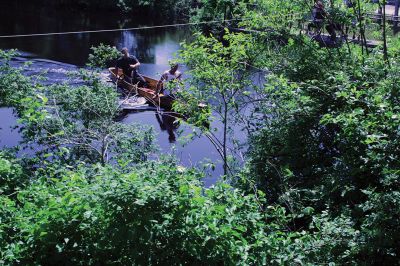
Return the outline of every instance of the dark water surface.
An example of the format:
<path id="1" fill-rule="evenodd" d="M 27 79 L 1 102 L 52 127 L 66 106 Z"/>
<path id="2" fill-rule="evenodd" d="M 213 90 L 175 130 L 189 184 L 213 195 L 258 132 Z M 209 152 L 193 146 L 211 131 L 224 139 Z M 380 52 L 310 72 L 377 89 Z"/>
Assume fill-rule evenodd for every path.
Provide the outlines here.
<path id="1" fill-rule="evenodd" d="M 118 47 L 128 47 L 131 53 L 137 56 L 142 64 L 139 72 L 149 76 L 156 77 L 168 68 L 168 62 L 179 48 L 179 43 L 191 37 L 189 27 L 178 27 L 176 28 L 152 29 L 129 31 L 121 31 L 102 33 L 92 33 L 12 38 L 0 39 L 0 49 L 7 49 L 16 48 L 23 53 L 16 63 L 22 63 L 26 61 L 33 61 L 29 74 L 38 73 L 47 69 L 50 81 L 61 82 L 66 79 L 66 73 L 86 63 L 91 47 L 102 43 Z M 0 1 L 0 35 L 23 34 L 33 34 L 37 33 L 111 29 L 165 24 L 170 23 L 153 21 L 151 17 L 123 17 L 118 14 L 106 12 L 93 12 L 92 14 L 68 10 L 56 10 L 44 7 L 18 4 L 18 1 L 12 2 Z M 183 145 L 179 138 L 190 134 L 193 130 L 190 126 L 182 125 L 174 132 L 177 139 L 175 143 L 170 143 L 171 131 L 162 124 L 163 120 L 157 119 L 155 111 L 145 111 L 126 114 L 122 122 L 126 123 L 137 122 L 144 124 L 152 125 L 158 133 L 158 143 L 164 153 L 174 153 L 182 162 L 186 166 L 195 166 L 208 159 L 215 163 L 217 167 L 205 181 L 206 185 L 212 185 L 222 173 L 222 167 L 217 153 L 208 140 L 204 137 L 198 138 Z M 0 147 L 11 147 L 18 144 L 20 137 L 17 130 L 10 130 L 16 123 L 16 119 L 13 115 L 11 109 L 0 108 Z"/>

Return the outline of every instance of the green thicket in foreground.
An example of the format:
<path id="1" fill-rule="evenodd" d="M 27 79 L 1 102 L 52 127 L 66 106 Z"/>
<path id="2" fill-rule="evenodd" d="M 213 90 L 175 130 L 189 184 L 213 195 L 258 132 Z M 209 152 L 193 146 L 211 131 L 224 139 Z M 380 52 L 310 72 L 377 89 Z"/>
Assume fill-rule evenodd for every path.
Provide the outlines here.
<path id="1" fill-rule="evenodd" d="M 343 232 L 348 226 L 348 221 L 340 221 L 345 227 L 338 231 L 329 224 L 322 225 L 325 218 L 315 219 L 314 224 L 323 234 L 308 235 L 304 232 L 296 233 L 287 231 L 287 217 L 283 208 L 270 206 L 261 212 L 257 197 L 244 193 L 225 184 L 218 184 L 214 188 L 204 189 L 199 181 L 200 175 L 193 171 L 187 170 L 183 171 L 176 167 L 173 162 L 151 162 L 139 165 L 124 173 L 111 167 L 91 166 L 71 170 L 58 166 L 56 172 L 38 173 L 34 176 L 28 176 L 15 160 L 1 153 L 0 162 L 0 174 L 10 182 L 17 182 L 18 186 L 2 188 L 0 216 L 1 221 L 0 232 L 1 257 L 4 264 L 39 265 L 85 265 L 114 264 L 121 265 L 144 264 L 216 264 L 220 263 L 235 264 L 282 263 L 292 261 L 304 262 L 309 261 L 324 261 L 324 253 L 329 255 L 337 243 L 335 239 L 352 232 Z"/>
<path id="2" fill-rule="evenodd" d="M 105 46 L 95 49 L 89 69 L 76 73 L 85 81 L 84 85 L 72 87 L 67 85 L 43 86 L 33 77 L 23 77 L 23 70 L 10 66 L 11 52 L 1 52 L 0 79 L 0 93 L 1 105 L 13 107 L 20 119 L 25 146 L 40 142 L 41 148 L 35 159 L 16 159 L 12 151 L 0 153 L 0 257 L 1 263 L 8 264 L 130 265 L 135 264 L 278 264 L 282 265 L 303 264 L 369 264 L 398 265 L 400 255 L 399 129 L 400 119 L 400 40 L 388 39 L 383 30 L 372 32 L 384 44 L 374 49 L 348 44 L 333 49 L 320 45 L 293 27 L 308 14 L 311 1 L 266 1 L 230 2 L 231 15 L 245 16 L 240 26 L 253 30 L 251 34 L 225 32 L 223 37 L 197 35 L 191 43 L 184 44 L 178 59 L 190 66 L 191 75 L 187 75 L 188 89 L 179 95 L 185 103 L 207 101 L 210 108 L 223 124 L 221 138 L 213 132 L 219 128 L 199 126 L 196 130 L 210 138 L 224 162 L 225 181 L 205 189 L 201 182 L 202 174 L 193 169 L 182 169 L 173 158 L 149 159 L 154 150 L 152 129 L 146 127 L 122 125 L 114 120 L 119 111 L 114 88 L 100 82 L 94 66 L 111 59 L 116 50 Z M 351 26 L 355 18 L 359 31 L 363 31 L 365 12 L 375 7 L 366 1 L 358 1 L 359 9 L 346 9 L 340 1 L 330 1 L 326 4 L 329 17 L 341 14 L 345 25 Z M 237 153 L 241 146 L 235 139 L 234 127 L 242 126 L 249 138 L 243 170 L 238 168 Z M 204 10 L 213 6 L 222 11 L 226 1 L 207 1 Z M 189 122 L 202 126 L 207 118 L 200 115 L 189 118 Z M 253 70 L 260 71 L 266 80 L 263 84 L 254 82 Z M 176 105 L 183 113 L 189 105 Z"/>

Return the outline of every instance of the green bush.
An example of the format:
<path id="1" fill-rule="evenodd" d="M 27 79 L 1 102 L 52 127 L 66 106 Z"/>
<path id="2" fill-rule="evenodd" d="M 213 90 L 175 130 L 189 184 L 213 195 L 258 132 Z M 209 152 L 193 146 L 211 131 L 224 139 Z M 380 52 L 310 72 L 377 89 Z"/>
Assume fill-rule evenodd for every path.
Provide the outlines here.
<path id="1" fill-rule="evenodd" d="M 3 262 L 7 264 L 54 265 L 54 264 L 81 265 L 115 264 L 120 265 L 169 263 L 178 264 L 216 264 L 220 263 L 235 264 L 249 264 L 275 256 L 273 248 L 265 249 L 266 242 L 271 241 L 270 246 L 280 244 L 280 240 L 273 239 L 279 243 L 272 242 L 271 236 L 281 235 L 286 238 L 286 234 L 277 232 L 281 226 L 277 217 L 285 215 L 278 209 L 272 208 L 265 212 L 260 212 L 260 207 L 253 195 L 245 195 L 228 185 L 220 184 L 213 188 L 205 189 L 199 181 L 200 175 L 192 170 L 183 170 L 170 162 L 160 163 L 152 163 L 139 166 L 126 173 L 122 173 L 110 167 L 81 168 L 74 171 L 63 171 L 61 179 L 42 176 L 17 194 L 17 198 L 13 200 L 5 196 L 0 197 L 2 202 L 1 253 Z M 266 226 L 265 222 L 270 220 L 271 224 Z"/>
<path id="2" fill-rule="evenodd" d="M 354 225 L 353 229 L 360 232 L 360 236 L 356 242 L 357 251 L 353 256 L 358 263 L 395 264 L 400 255 L 397 243 L 400 232 L 396 222 L 398 210 L 394 202 L 398 202 L 399 162 L 399 90 L 399 41 L 392 41 L 389 51 L 389 61 L 385 61 L 379 48 L 367 54 L 358 47 L 343 47 L 335 50 L 319 48 L 301 37 L 270 54 L 272 64 L 276 64 L 275 72 L 267 76 L 268 81 L 264 92 L 272 103 L 259 107 L 265 118 L 251 138 L 249 170 L 256 178 L 255 183 L 264 191 L 270 201 L 285 205 L 294 215 L 296 223 L 304 226 L 309 220 L 296 216 L 306 207 L 313 207 L 318 214 L 328 207 L 333 220 L 343 214 L 350 218 Z"/>
<path id="3" fill-rule="evenodd" d="M 0 150 L 0 195 L 5 195 L 9 196 L 15 194 L 19 190 L 24 188 L 26 184 L 29 180 L 28 171 L 23 167 L 19 164 L 20 162 L 8 154 Z"/>

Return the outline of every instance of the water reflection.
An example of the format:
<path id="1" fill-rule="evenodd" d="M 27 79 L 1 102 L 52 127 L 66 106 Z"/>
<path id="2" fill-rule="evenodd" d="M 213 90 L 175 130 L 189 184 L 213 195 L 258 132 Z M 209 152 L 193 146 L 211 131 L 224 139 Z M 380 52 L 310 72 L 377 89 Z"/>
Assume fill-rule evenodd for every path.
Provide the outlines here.
<path id="1" fill-rule="evenodd" d="M 20 50 L 36 54 L 40 58 L 45 58 L 81 66 L 85 65 L 92 46 L 97 46 L 101 43 L 119 47 L 128 47 L 131 53 L 137 56 L 141 62 L 155 64 L 167 64 L 168 60 L 179 47 L 179 43 L 191 35 L 187 26 L 176 28 L 163 28 L 95 33 L 81 33 L 65 35 L 58 35 L 12 38 L 2 39 L 0 43 L 0 49 L 18 48 Z M 15 2 L 8 2 L 0 1 L 0 31 L 2 35 L 15 34 L 30 34 L 52 32 L 63 32 L 129 28 L 164 24 L 165 22 L 150 19 L 146 16 L 124 17 L 117 13 L 103 12 L 87 13 L 58 9 L 57 10 L 28 4 L 22 6 Z"/>
<path id="2" fill-rule="evenodd" d="M 134 35 L 132 32 L 124 31 L 123 31 L 121 35 L 121 39 L 120 39 L 119 43 L 121 47 L 126 47 L 128 48 L 130 52 L 134 51 L 137 53 L 138 46 L 136 37 Z"/>
<path id="3" fill-rule="evenodd" d="M 156 114 L 156 118 L 160 126 L 161 131 L 166 131 L 168 134 L 168 139 L 170 143 L 174 143 L 176 141 L 176 137 L 175 132 L 178 128 L 179 126 L 179 122 L 176 116 L 176 114 L 169 112 L 163 112 L 161 113 L 157 112 Z"/>

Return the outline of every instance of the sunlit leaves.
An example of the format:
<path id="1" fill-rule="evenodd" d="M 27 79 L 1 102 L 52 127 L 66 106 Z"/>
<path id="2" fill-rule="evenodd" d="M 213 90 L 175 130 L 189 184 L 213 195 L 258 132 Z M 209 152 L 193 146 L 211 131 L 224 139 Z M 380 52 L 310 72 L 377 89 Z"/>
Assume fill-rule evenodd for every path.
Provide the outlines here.
<path id="1" fill-rule="evenodd" d="M 110 66 L 110 64 L 120 56 L 120 52 L 114 47 L 109 46 L 101 43 L 101 44 L 95 47 L 91 47 L 92 52 L 89 56 L 87 65 L 92 68 L 98 68 L 103 69 Z"/>

